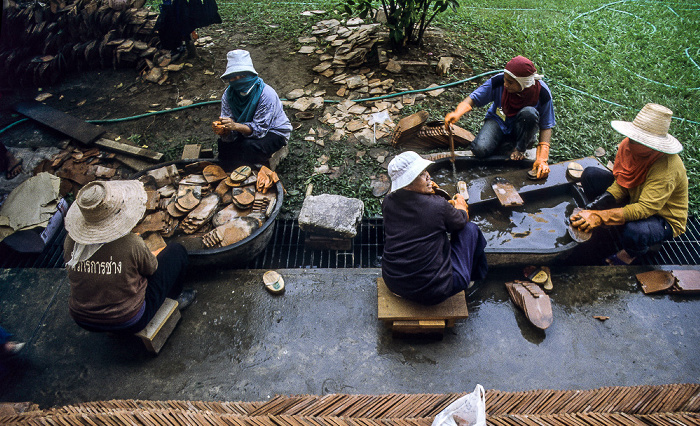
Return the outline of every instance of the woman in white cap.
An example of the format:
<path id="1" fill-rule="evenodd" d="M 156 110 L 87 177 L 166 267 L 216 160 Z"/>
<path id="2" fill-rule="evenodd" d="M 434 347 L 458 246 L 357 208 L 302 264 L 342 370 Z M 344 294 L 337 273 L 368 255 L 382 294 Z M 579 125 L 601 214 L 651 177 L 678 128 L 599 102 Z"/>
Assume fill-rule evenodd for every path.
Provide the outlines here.
<path id="1" fill-rule="evenodd" d="M 486 241 L 479 228 L 469 221 L 467 205 L 463 197 L 457 193 L 454 200 L 447 200 L 433 191 L 437 186 L 431 179 L 426 168 L 434 162 L 424 159 L 411 150 L 396 156 L 389 164 L 388 170 L 392 183 L 390 193 L 385 196 L 382 206 L 385 240 L 382 261 L 382 275 L 386 285 L 394 293 L 404 298 L 426 305 L 436 304 L 469 287 L 471 281 L 483 279 L 488 271 L 484 251 Z"/>
<path id="2" fill-rule="evenodd" d="M 218 146 L 218 157 L 224 166 L 231 166 L 259 164 L 267 165 L 271 155 L 287 144 L 292 130 L 291 124 L 283 109 L 280 98 L 273 88 L 263 82 L 254 68 L 249 52 L 244 50 L 234 50 L 227 53 L 227 67 L 221 78 L 229 85 L 222 96 L 220 121 L 213 124 L 214 131 L 219 135 Z"/>
<path id="3" fill-rule="evenodd" d="M 181 311 L 195 299 L 195 290 L 183 290 L 181 278 L 188 264 L 188 255 L 183 246 L 177 243 L 168 244 L 156 257 L 149 250 L 141 237 L 130 231 L 141 219 L 146 209 L 147 196 L 141 181 L 125 181 L 94 181 L 87 184 L 79 191 L 75 201 L 66 214 L 65 227 L 68 233 L 64 243 L 64 255 L 70 286 L 69 312 L 77 324 L 90 331 L 104 331 L 133 334 L 144 328 L 153 317 L 166 298 L 178 299 Z"/>
<path id="4" fill-rule="evenodd" d="M 539 131 L 539 137 L 533 169 L 538 179 L 547 177 L 549 173 L 548 160 L 552 129 L 555 125 L 555 119 L 551 92 L 541 75 L 537 74 L 535 66 L 529 59 L 522 56 L 516 56 L 506 64 L 504 72 L 495 75 L 474 91 L 451 112 L 444 117 L 446 126 L 456 123 L 464 114 L 468 113 L 475 107 L 491 105 L 486 114 L 483 126 L 470 146 L 472 153 L 479 158 L 493 155 L 501 149 L 509 150 L 511 160 L 522 160 L 526 149 L 533 145 Z"/>
<path id="5" fill-rule="evenodd" d="M 588 199 L 594 199 L 584 210 L 570 218 L 573 226 L 588 232 L 601 225 L 622 225 L 622 250 L 605 259 L 608 264 L 620 265 L 629 264 L 648 251 L 650 247 L 679 235 L 685 232 L 688 212 L 688 180 L 685 167 L 678 153 L 683 149 L 679 141 L 668 133 L 673 111 L 661 105 L 649 103 L 639 112 L 633 122 L 611 121 L 612 128 L 627 137 L 619 144 L 612 172 L 606 169 L 590 167 L 585 169 L 582 176 L 582 185 Z"/>

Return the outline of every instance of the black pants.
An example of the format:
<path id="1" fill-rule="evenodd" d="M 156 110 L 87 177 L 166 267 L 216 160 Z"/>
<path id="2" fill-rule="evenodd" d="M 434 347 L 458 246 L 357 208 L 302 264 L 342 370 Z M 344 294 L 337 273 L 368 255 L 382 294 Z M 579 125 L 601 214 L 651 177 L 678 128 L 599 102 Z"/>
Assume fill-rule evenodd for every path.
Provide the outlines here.
<path id="1" fill-rule="evenodd" d="M 149 277 L 145 295 L 145 309 L 141 318 L 134 324 L 125 328 L 121 328 L 117 326 L 85 323 L 75 321 L 78 325 L 89 331 L 104 332 L 113 332 L 121 334 L 133 334 L 143 329 L 149 323 L 163 303 L 166 298 L 177 299 L 183 288 L 182 276 L 188 266 L 188 255 L 186 250 L 180 243 L 170 243 L 157 255 L 158 267 L 155 273 Z"/>
<path id="2" fill-rule="evenodd" d="M 229 142 L 218 140 L 218 159 L 224 169 L 234 168 L 243 165 L 252 165 L 256 164 L 265 165 L 269 165 L 269 158 L 277 151 L 286 145 L 285 137 L 269 132 L 262 138 L 251 138 L 245 137 L 239 133 L 233 141 Z"/>
<path id="3" fill-rule="evenodd" d="M 665 219 L 658 215 L 654 215 L 647 218 L 625 223 L 622 227 L 622 247 L 633 257 L 637 257 L 645 254 L 651 246 L 658 244 L 673 237 L 673 232 L 671 227 Z M 608 170 L 595 167 L 588 167 L 584 169 L 581 178 L 581 183 L 585 194 L 589 201 L 594 199 L 605 192 L 615 180 L 612 172 Z"/>

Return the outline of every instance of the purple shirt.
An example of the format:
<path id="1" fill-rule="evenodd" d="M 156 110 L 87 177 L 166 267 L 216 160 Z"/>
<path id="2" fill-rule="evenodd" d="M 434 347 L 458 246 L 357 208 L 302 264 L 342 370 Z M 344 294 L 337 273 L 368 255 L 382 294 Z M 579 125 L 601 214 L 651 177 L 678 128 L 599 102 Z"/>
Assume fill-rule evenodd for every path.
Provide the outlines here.
<path id="1" fill-rule="evenodd" d="M 516 117 L 507 117 L 504 122 L 496 113 L 497 108 L 501 108 L 501 101 L 504 88 L 503 83 L 503 73 L 500 73 L 486 81 L 485 83 L 471 93 L 469 96 L 477 107 L 482 107 L 492 102 L 493 103 L 486 113 L 485 120 L 490 119 L 496 120 L 504 134 L 510 134 Z M 546 91 L 546 93 L 541 93 L 538 102 L 535 106 L 540 116 L 539 129 L 552 129 L 555 125 L 555 119 L 551 93 L 545 81 L 539 80 L 541 87 L 541 91 Z"/>
<path id="2" fill-rule="evenodd" d="M 408 299 L 424 304 L 438 303 L 453 294 L 453 271 L 451 259 L 451 245 L 447 234 L 463 229 L 468 222 L 467 212 L 456 209 L 440 196 L 416 193 L 402 188 L 385 196 L 382 206 L 385 236 L 385 242 L 382 260 L 382 274 L 386 285 L 393 292 Z"/>
<path id="3" fill-rule="evenodd" d="M 249 126 L 252 130 L 252 134 L 246 137 L 259 139 L 264 137 L 269 132 L 282 136 L 288 142 L 292 129 L 291 123 L 284 112 L 282 103 L 274 89 L 266 83 L 262 93 L 251 122 L 241 123 Z M 232 113 L 228 100 L 228 90 L 232 89 L 228 87 L 222 96 L 221 105 L 221 117 L 232 117 Z M 220 138 L 224 141 L 227 142 L 233 141 L 238 132 L 232 132 Z"/>

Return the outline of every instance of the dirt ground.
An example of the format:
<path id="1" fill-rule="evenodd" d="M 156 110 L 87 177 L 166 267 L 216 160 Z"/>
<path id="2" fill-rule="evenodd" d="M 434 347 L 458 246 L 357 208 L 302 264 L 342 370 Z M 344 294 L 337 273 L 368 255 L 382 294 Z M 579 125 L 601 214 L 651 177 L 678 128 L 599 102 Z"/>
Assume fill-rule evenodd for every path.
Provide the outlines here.
<path id="1" fill-rule="evenodd" d="M 200 38 L 211 37 L 213 42 L 197 48 L 198 57 L 180 60 L 186 64 L 181 71 L 169 73 L 167 81 L 161 85 L 144 81 L 136 69 L 88 69 L 65 76 L 56 86 L 37 88 L 3 88 L 0 109 L 0 129 L 24 117 L 11 111 L 16 102 L 33 99 L 39 94 L 52 94 L 43 103 L 80 119 L 91 120 L 112 120 L 176 108 L 182 102 L 207 104 L 142 118 L 100 124 L 107 132 L 106 136 L 124 143 L 132 143 L 163 153 L 166 161 L 179 159 L 184 145 L 196 143 L 216 151 L 216 138 L 209 125 L 218 118 L 220 108 L 219 101 L 226 85 L 219 78 L 225 68 L 227 51 L 237 48 L 249 49 L 256 69 L 265 82 L 276 89 L 281 98 L 294 89 L 326 90 L 326 99 L 343 100 L 335 95 L 339 87 L 311 70 L 319 63 L 318 54 L 307 55 L 295 53 L 300 48 L 296 40 L 252 43 L 246 30 L 231 31 L 223 24 L 198 30 Z M 285 212 L 292 215 L 298 210 L 318 156 L 332 151 L 330 163 L 343 165 L 335 175 L 328 178 L 349 182 L 358 181 L 357 185 L 345 185 L 344 195 L 359 197 L 376 210 L 378 203 L 368 191 L 370 180 L 383 173 L 396 150 L 389 144 L 390 136 L 379 140 L 375 146 L 362 146 L 352 139 L 326 143 L 324 147 L 303 140 L 310 128 L 321 126 L 317 119 L 324 114 L 317 110 L 315 119 L 298 122 L 290 142 L 290 156 L 279 166 L 278 173 L 290 194 L 285 201 Z M 444 79 L 451 82 L 473 74 L 468 64 L 478 61 L 476 55 L 450 43 L 438 32 L 431 32 L 426 37 L 423 48 L 411 48 L 396 59 L 411 61 L 436 61 L 439 56 L 456 56 L 452 74 Z M 31 121 L 14 127 L 0 135 L 6 146 L 28 148 L 57 145 L 67 137 Z M 412 67 L 397 74 L 391 74 L 381 69 L 377 63 L 366 63 L 367 67 L 383 78 L 393 78 L 395 90 L 420 89 L 441 82 L 433 66 Z M 426 107 L 440 110 L 440 105 L 455 106 L 466 93 L 459 90 L 449 90 L 436 99 L 426 99 Z M 402 110 L 401 117 L 423 108 L 423 104 Z M 367 156 L 371 153 L 374 161 L 358 161 L 361 156 Z M 295 123 L 294 110 L 287 108 L 287 115 Z"/>

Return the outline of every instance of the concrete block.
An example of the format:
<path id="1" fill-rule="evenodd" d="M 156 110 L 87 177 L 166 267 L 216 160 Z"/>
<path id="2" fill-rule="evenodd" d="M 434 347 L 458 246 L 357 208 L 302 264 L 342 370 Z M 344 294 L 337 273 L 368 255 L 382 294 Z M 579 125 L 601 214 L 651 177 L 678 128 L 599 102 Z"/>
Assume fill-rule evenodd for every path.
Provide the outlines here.
<path id="1" fill-rule="evenodd" d="M 298 219 L 300 230 L 321 236 L 345 239 L 355 237 L 364 212 L 364 204 L 361 200 L 338 195 L 323 194 L 316 196 L 307 196 L 304 201 Z"/>

